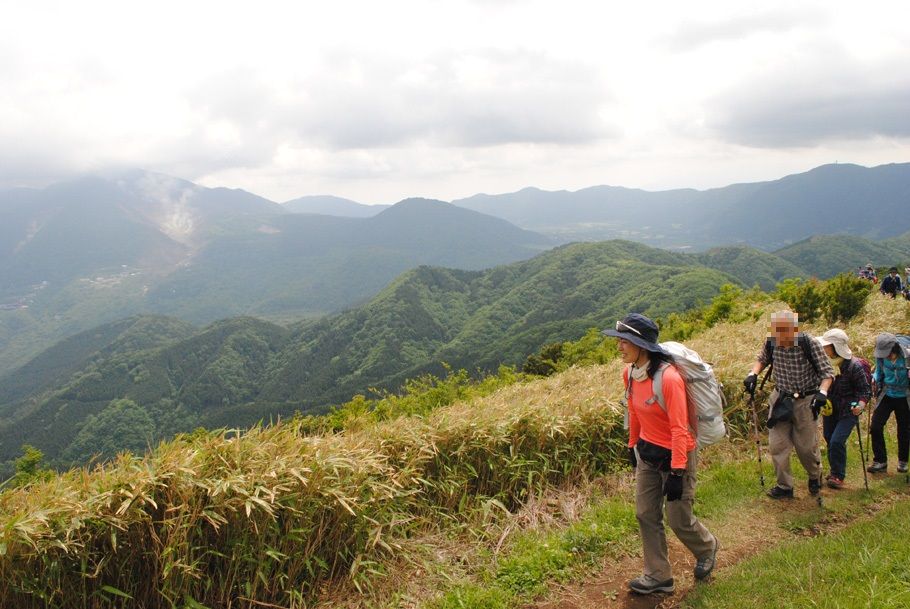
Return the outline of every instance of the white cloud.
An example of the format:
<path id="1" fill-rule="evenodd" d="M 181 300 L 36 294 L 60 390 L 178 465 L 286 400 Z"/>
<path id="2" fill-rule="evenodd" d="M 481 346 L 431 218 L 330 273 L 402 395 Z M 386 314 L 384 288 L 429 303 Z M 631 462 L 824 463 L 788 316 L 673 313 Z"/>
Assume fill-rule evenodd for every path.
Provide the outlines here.
<path id="1" fill-rule="evenodd" d="M 390 0 L 386 2 L 297 3 L 276 1 L 254 6 L 202 0 L 188 4 L 164 0 L 154 3 L 19 3 L 8 9 L 0 27 L 0 186 L 40 184 L 76 172 L 112 166 L 139 166 L 214 185 L 241 187 L 279 201 L 311 193 L 331 193 L 367 202 L 389 202 L 412 195 L 447 198 L 530 186 L 577 188 L 599 183 L 652 187 L 708 186 L 808 169 L 816 159 L 866 163 L 910 160 L 907 105 L 910 88 L 905 67 L 910 61 L 909 9 L 905 3 L 789 2 L 770 0 L 754 7 L 718 1 L 620 4 L 589 1 Z"/>

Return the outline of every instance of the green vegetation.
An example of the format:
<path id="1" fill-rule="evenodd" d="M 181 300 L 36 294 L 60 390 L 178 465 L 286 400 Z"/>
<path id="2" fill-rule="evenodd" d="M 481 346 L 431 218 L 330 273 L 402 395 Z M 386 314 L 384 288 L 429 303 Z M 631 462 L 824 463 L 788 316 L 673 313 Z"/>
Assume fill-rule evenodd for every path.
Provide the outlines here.
<path id="1" fill-rule="evenodd" d="M 910 232 L 901 236 L 877 241 L 853 235 L 823 235 L 811 237 L 778 250 L 775 255 L 805 270 L 803 276 L 825 278 L 830 278 L 842 273 L 855 274 L 860 267 L 868 263 L 886 268 L 896 264 L 900 269 L 907 265 L 902 262 L 910 261 Z"/>
<path id="2" fill-rule="evenodd" d="M 531 260 L 481 272 L 422 267 L 404 274 L 363 307 L 326 318 L 286 327 L 252 318 L 232 318 L 197 330 L 170 318 L 142 317 L 97 328 L 56 346 L 9 376 L 0 395 L 0 457 L 10 467 L 23 441 L 38 447 L 57 465 L 66 465 L 89 454 L 112 452 L 115 446 L 91 447 L 93 432 L 84 429 L 89 416 L 98 417 L 114 400 L 129 399 L 150 415 L 155 426 L 151 442 L 197 428 L 244 427 L 297 414 L 318 414 L 376 389 L 381 396 L 399 392 L 409 380 L 428 374 L 441 379 L 451 370 L 465 370 L 473 377 L 482 377 L 504 366 L 518 366 L 544 345 L 567 340 L 581 342 L 566 347 L 561 364 L 609 361 L 614 352 L 588 329 L 603 327 L 633 309 L 657 318 L 708 303 L 732 277 L 696 264 L 692 257 L 625 242 L 563 246 Z M 81 433 L 80 445 L 71 447 Z"/>
<path id="3" fill-rule="evenodd" d="M 778 284 L 778 296 L 799 314 L 801 320 L 811 322 L 821 317 L 829 324 L 849 321 L 860 312 L 873 287 L 870 282 L 847 274 L 841 274 L 825 282 L 813 279 L 806 281 L 798 279 L 788 279 Z"/>
<path id="4" fill-rule="evenodd" d="M 492 606 L 514 607 L 522 600 L 530 600 L 545 592 L 553 582 L 566 582 L 588 571 L 606 556 L 618 557 L 630 551 L 637 542 L 638 523 L 635 517 L 634 506 L 628 499 L 614 498 L 602 498 L 587 508 L 581 518 L 565 527 L 549 531 L 530 531 L 519 536 L 495 564 L 488 565 L 489 570 L 482 575 L 482 583 L 458 584 L 430 605 L 436 609 L 473 608 Z"/>
<path id="5" fill-rule="evenodd" d="M 221 606 L 246 600 L 295 607 L 314 604 L 331 581 L 380 598 L 387 573 L 413 559 L 417 540 L 444 537 L 490 549 L 504 538 L 502 555 L 477 554 L 472 574 L 455 571 L 451 586 L 441 586 L 441 606 L 470 606 L 470 602 L 509 605 L 531 599 L 551 582 L 575 579 L 606 555 L 622 556 L 634 545 L 634 516 L 627 499 L 606 493 L 564 526 L 506 535 L 500 521 L 538 497 L 575 481 L 615 473 L 625 461 L 625 431 L 621 429 L 620 364 L 614 359 L 603 365 L 572 366 L 559 374 L 533 380 L 506 368 L 476 383 L 463 371 L 412 381 L 412 395 L 354 399 L 321 421 L 305 415 L 284 423 L 243 433 L 195 431 L 162 444 L 144 457 L 125 454 L 90 471 L 77 470 L 0 493 L 0 607 L 52 606 L 70 598 L 118 601 L 131 598 L 154 604 Z M 693 336 L 688 344 L 713 361 L 721 380 L 736 379 L 754 352 L 741 346 L 761 344 L 770 301 L 727 287 L 698 317 L 715 324 Z M 706 518 L 723 519 L 751 501 L 756 484 L 752 463 L 731 464 L 724 447 L 705 453 L 698 511 Z M 225 344 L 235 352 L 270 327 L 237 321 L 209 329 L 206 340 L 194 338 L 209 362 L 218 360 Z M 906 313 L 896 300 L 872 299 L 861 318 L 891 326 Z M 604 341 L 592 332 L 565 348 L 578 361 L 603 357 Z M 138 415 L 132 402 L 106 402 L 111 421 Z M 856 328 L 856 351 L 868 348 L 872 329 Z M 126 375 L 139 378 L 157 371 L 127 366 Z M 791 517 L 785 524 L 789 531 L 813 525 Z M 248 339 L 231 343 L 237 331 Z M 730 419 L 737 431 L 742 421 Z"/>
<path id="6" fill-rule="evenodd" d="M 814 607 L 835 609 L 856 608 L 896 609 L 906 607 L 910 601 L 910 589 L 907 585 L 910 550 L 905 537 L 894 533 L 903 530 L 910 515 L 910 501 L 904 499 L 885 509 L 870 520 L 862 521 L 835 533 L 807 540 L 794 541 L 741 563 L 711 585 L 697 588 L 686 604 L 690 609 L 707 609 L 733 606 L 754 609 L 768 609 Z"/>
<path id="7" fill-rule="evenodd" d="M 15 473 L 13 477 L 0 486 L 20 487 L 34 482 L 49 481 L 56 473 L 45 466 L 44 455 L 41 451 L 34 447 L 27 444 L 22 447 L 23 455 L 15 460 Z"/>

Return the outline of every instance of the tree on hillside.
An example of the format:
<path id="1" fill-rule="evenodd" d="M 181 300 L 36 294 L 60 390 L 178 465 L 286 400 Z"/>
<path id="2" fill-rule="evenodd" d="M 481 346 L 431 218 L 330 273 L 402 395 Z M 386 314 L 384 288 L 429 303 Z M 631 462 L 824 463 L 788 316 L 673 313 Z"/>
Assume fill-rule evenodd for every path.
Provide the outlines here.
<path id="1" fill-rule="evenodd" d="M 146 450 L 155 437 L 156 427 L 150 415 L 134 401 L 127 399 L 115 399 L 110 402 L 106 408 L 96 415 L 88 417 L 72 444 L 66 449 L 64 456 L 65 460 L 84 462 L 96 456 L 102 459 L 108 459 L 125 450 L 140 453 Z"/>

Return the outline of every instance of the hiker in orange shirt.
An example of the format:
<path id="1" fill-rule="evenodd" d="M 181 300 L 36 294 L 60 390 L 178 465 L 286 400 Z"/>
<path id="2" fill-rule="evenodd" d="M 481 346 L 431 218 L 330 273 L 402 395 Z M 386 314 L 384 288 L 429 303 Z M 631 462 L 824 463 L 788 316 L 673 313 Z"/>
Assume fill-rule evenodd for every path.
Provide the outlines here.
<path id="1" fill-rule="evenodd" d="M 696 558 L 695 577 L 700 580 L 707 579 L 715 566 L 718 541 L 693 515 L 697 459 L 696 442 L 690 429 L 684 381 L 674 366 L 668 353 L 657 344 L 659 330 L 653 321 L 641 314 L 631 314 L 602 334 L 618 338 L 622 360 L 628 365 L 623 372 L 629 416 L 629 443 L 630 459 L 636 470 L 636 511 L 643 546 L 644 574 L 629 582 L 629 588 L 635 593 L 673 592 L 674 584 L 663 522 L 663 514 L 665 505 L 669 525 L 677 536 Z M 664 365 L 662 385 L 666 411 L 658 404 L 652 388 L 653 374 Z"/>

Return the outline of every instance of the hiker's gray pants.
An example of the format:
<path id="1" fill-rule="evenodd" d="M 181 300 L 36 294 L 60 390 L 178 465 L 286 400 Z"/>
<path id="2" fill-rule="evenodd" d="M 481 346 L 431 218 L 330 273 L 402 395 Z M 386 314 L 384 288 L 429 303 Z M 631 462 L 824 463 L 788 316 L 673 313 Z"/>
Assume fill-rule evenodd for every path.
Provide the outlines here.
<path id="1" fill-rule="evenodd" d="M 818 422 L 812 417 L 811 406 L 814 394 L 794 401 L 794 414 L 792 422 L 779 422 L 769 430 L 769 449 L 777 480 L 777 485 L 785 489 L 793 489 L 793 478 L 790 465 L 790 453 L 793 448 L 810 479 L 819 479 L 821 474 L 821 464 L 817 430 Z M 775 389 L 769 397 L 769 403 L 774 404 L 780 392 Z"/>
<path id="2" fill-rule="evenodd" d="M 636 474 L 636 514 L 639 524 L 643 547 L 644 573 L 662 581 L 672 577 L 663 518 L 664 504 L 669 525 L 683 544 L 698 558 L 710 555 L 714 547 L 713 535 L 694 517 L 693 510 L 696 480 L 697 450 L 689 451 L 687 470 L 684 476 L 682 499 L 666 503 L 663 493 L 664 482 L 669 473 L 660 471 L 639 458 Z"/>

